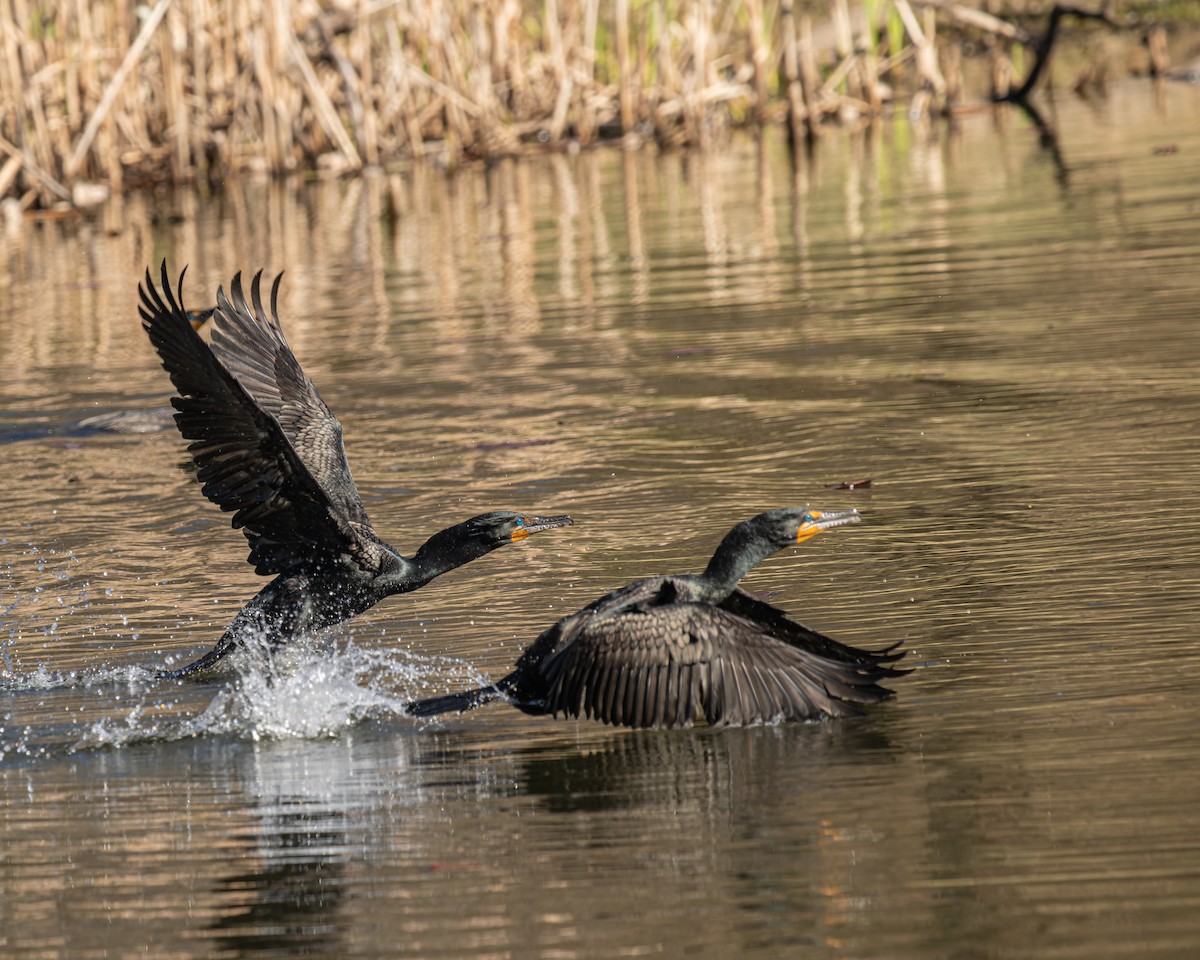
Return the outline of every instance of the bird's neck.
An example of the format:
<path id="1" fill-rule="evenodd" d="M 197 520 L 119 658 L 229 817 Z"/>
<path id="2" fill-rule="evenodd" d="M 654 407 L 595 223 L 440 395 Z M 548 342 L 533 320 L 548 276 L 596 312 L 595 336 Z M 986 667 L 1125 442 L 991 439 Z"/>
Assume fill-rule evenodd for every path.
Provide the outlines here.
<path id="1" fill-rule="evenodd" d="M 469 538 L 460 524 L 434 534 L 422 545 L 411 559 L 409 576 L 415 581 L 414 589 L 447 572 L 485 555 L 491 548 L 475 538 Z"/>
<path id="2" fill-rule="evenodd" d="M 757 564 L 774 552 L 774 548 L 767 542 L 739 526 L 730 531 L 720 543 L 704 572 L 696 578 L 708 602 L 719 603 L 732 593 L 741 579 Z"/>

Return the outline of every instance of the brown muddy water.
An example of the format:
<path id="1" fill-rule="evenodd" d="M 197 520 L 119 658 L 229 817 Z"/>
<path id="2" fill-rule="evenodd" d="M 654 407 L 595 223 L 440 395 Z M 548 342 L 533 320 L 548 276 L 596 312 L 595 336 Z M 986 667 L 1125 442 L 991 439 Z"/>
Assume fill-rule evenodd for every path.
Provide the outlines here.
<path id="1" fill-rule="evenodd" d="M 31 223 L 0 238 L 0 947 L 4 958 L 197 957 L 1194 957 L 1200 949 L 1200 331 L 1200 90 L 1127 84 L 1101 103 L 1058 103 L 1058 158 L 1016 113 L 978 113 L 931 137 L 900 118 L 869 136 L 829 135 L 812 166 L 793 176 L 780 141 L 741 141 L 707 156 L 598 153 L 504 163 L 489 171 L 338 182 L 236 183 L 215 200 L 187 194 L 130 197 L 118 236 L 92 221 Z M 199 494 L 174 431 L 112 435 L 78 428 L 96 413 L 163 407 L 169 386 L 136 320 L 138 276 L 164 256 L 187 273 L 189 303 L 201 307 L 237 269 L 285 270 L 280 311 L 295 351 L 345 425 L 349 456 L 368 509 L 385 537 L 408 550 L 439 526 L 489 508 L 571 513 L 577 520 L 399 597 L 292 658 L 290 673 L 273 687 L 251 672 L 174 685 L 144 669 L 206 650 L 257 584 L 240 534 Z M 401 703 L 500 673 L 546 624 L 628 578 L 698 569 L 728 526 L 767 507 L 858 507 L 865 520 L 766 561 L 745 584 L 841 640 L 866 646 L 905 642 L 913 668 L 892 701 L 853 721 L 751 729 L 636 732 L 524 716 L 502 704 L 432 725 L 405 718 Z M 829 489 L 869 477 L 869 489 Z"/>

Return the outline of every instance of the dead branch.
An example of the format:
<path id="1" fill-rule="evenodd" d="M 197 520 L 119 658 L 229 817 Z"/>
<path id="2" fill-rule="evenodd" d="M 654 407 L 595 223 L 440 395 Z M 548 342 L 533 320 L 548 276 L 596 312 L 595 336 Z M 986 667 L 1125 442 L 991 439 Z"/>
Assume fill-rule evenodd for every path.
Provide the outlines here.
<path id="1" fill-rule="evenodd" d="M 1056 3 L 1050 13 L 1046 30 L 1034 49 L 1035 61 L 1024 82 L 1014 91 L 998 94 L 995 98 L 997 102 L 1025 102 L 1040 78 L 1047 64 L 1055 42 L 1060 22 L 1067 16 L 1083 20 L 1098 20 L 1114 28 L 1120 27 L 1107 10 L 1095 11 L 1064 3 Z"/>

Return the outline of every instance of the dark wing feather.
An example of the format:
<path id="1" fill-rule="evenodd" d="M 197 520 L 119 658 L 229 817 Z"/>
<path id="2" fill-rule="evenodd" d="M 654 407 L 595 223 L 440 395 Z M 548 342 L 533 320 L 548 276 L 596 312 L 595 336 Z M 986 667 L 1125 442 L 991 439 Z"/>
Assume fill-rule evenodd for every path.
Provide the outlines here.
<path id="1" fill-rule="evenodd" d="M 342 427 L 296 359 L 285 338 L 277 312 L 278 290 L 282 274 L 276 277 L 271 289 L 271 312 L 269 318 L 261 301 L 261 272 L 252 279 L 250 304 L 245 297 L 239 272 L 232 281 L 229 298 L 219 288 L 212 332 L 212 350 L 220 363 L 265 412 L 273 417 L 294 449 L 335 509 L 352 523 L 369 528 L 370 523 L 353 480 L 344 451 Z"/>
<path id="2" fill-rule="evenodd" d="M 701 714 L 714 725 L 744 725 L 858 713 L 857 704 L 878 702 L 891 694 L 880 682 L 903 672 L 890 665 L 903 655 L 892 648 L 879 654 L 846 646 L 788 619 L 782 612 L 745 594 L 732 602 L 739 612 L 701 602 L 655 602 L 676 595 L 660 581 L 642 581 L 609 595 L 578 614 L 565 618 L 541 636 L 522 660 L 515 677 L 524 674 L 526 687 L 535 687 L 546 712 L 641 727 L 687 727 Z"/>
<path id="3" fill-rule="evenodd" d="M 376 541 L 362 539 L 344 514 L 334 507 L 286 436 L 277 420 L 259 407 L 234 376 L 225 369 L 190 324 L 182 302 L 182 273 L 178 295 L 172 292 L 164 261 L 162 268 L 162 291 L 157 290 L 147 270 L 145 287 L 139 285 L 141 321 L 180 395 L 171 399 L 179 429 L 189 445 L 205 495 L 225 511 L 233 513 L 233 526 L 242 528 L 251 546 L 249 559 L 259 574 L 279 574 L 299 560 L 342 553 L 357 557 L 365 567 L 377 562 Z"/>

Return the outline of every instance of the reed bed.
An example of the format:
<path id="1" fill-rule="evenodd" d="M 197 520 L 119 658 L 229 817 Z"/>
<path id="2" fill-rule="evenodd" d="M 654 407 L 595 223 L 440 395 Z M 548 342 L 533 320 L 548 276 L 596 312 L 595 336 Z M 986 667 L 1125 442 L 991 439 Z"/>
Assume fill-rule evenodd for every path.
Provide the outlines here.
<path id="1" fill-rule="evenodd" d="M 938 46 L 945 30 L 973 32 L 1002 60 L 1031 38 L 1019 27 L 950 0 L 820 0 L 821 8 L 796 0 L 541 0 L 156 0 L 144 5 L 122 0 L 5 0 L 0 6 L 0 197 L 15 198 L 22 208 L 85 204 L 135 183 L 219 181 L 245 170 L 284 174 L 299 170 L 353 171 L 367 166 L 424 160 L 451 169 L 465 160 L 498 158 L 532 147 L 584 146 L 603 140 L 703 145 L 732 124 L 785 122 L 795 142 L 815 135 L 826 120 L 877 113 L 899 97 L 918 113 L 942 112 L 962 95 L 961 60 L 954 46 Z"/>

